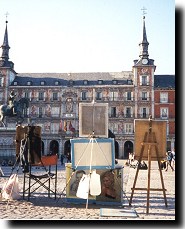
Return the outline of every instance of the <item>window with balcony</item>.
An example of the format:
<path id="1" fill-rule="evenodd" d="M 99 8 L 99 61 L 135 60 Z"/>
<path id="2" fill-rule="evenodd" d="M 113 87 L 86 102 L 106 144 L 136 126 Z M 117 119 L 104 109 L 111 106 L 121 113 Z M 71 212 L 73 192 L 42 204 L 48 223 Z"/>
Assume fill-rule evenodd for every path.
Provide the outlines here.
<path id="1" fill-rule="evenodd" d="M 57 101 L 58 99 L 58 94 L 59 93 L 55 92 L 53 94 L 53 101 Z"/>
<path id="2" fill-rule="evenodd" d="M 86 93 L 85 91 L 81 93 L 82 100 L 87 100 L 87 91 Z"/>
<path id="3" fill-rule="evenodd" d="M 148 80 L 148 76 L 146 75 L 142 75 L 140 78 L 140 85 L 145 86 L 149 84 Z"/>
<path id="4" fill-rule="evenodd" d="M 127 101 L 130 101 L 131 99 L 131 92 L 129 92 L 131 91 L 127 92 Z"/>
<path id="5" fill-rule="evenodd" d="M 126 107 L 126 117 L 129 118 L 131 117 L 131 107 Z"/>
<path id="6" fill-rule="evenodd" d="M 102 98 L 102 92 L 96 92 L 96 100 L 101 100 Z"/>
<path id="7" fill-rule="evenodd" d="M 145 118 L 147 117 L 147 109 L 146 108 L 142 108 L 142 117 Z"/>
<path id="8" fill-rule="evenodd" d="M 38 99 L 40 100 L 44 100 L 44 92 L 39 92 Z"/>
<path id="9" fill-rule="evenodd" d="M 142 96 L 141 97 L 143 101 L 146 101 L 147 99 L 147 92 L 142 92 Z"/>
<path id="10" fill-rule="evenodd" d="M 168 108 L 161 108 L 160 113 L 161 120 L 162 119 L 167 119 L 168 117 Z"/>
<path id="11" fill-rule="evenodd" d="M 29 99 L 29 92 L 25 92 L 25 98 Z"/>
<path id="12" fill-rule="evenodd" d="M 116 107 L 111 107 L 111 117 L 116 117 Z"/>
<path id="13" fill-rule="evenodd" d="M 42 118 L 43 114 L 43 110 L 42 107 L 39 107 L 39 118 Z"/>
<path id="14" fill-rule="evenodd" d="M 133 132 L 133 124 L 130 123 L 126 123 L 125 126 L 125 133 L 128 134 L 132 134 Z"/>
<path id="15" fill-rule="evenodd" d="M 161 92 L 160 95 L 160 103 L 168 103 L 168 93 L 166 92 Z"/>

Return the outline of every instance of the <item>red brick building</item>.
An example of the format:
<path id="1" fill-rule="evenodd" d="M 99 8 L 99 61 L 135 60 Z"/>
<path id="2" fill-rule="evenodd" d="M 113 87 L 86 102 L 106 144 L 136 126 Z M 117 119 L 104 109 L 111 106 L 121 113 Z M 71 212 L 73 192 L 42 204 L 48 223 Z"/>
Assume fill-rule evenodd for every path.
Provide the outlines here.
<path id="1" fill-rule="evenodd" d="M 155 112 L 154 117 L 156 120 L 160 119 L 161 120 L 167 120 L 167 150 L 170 150 L 175 147 L 175 76 L 171 75 L 157 75 L 155 76 L 154 89 L 154 110 Z"/>

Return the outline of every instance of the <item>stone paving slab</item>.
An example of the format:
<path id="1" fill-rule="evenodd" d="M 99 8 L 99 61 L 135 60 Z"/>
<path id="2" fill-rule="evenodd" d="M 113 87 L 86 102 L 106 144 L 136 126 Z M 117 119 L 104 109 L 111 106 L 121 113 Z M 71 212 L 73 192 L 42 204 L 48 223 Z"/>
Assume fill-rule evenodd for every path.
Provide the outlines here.
<path id="1" fill-rule="evenodd" d="M 104 206 L 97 204 L 89 204 L 87 210 L 85 204 L 74 204 L 66 202 L 65 194 L 59 197 L 66 185 L 65 176 L 65 167 L 58 165 L 58 190 L 57 188 L 58 197 L 57 201 L 53 198 L 48 198 L 46 192 L 41 189 L 31 197 L 29 201 L 23 199 L 10 201 L 0 201 L 0 205 L 1 219 L 9 220 L 10 219 L 36 219 L 81 220 L 141 220 L 145 219 L 167 220 L 175 220 L 175 173 L 170 170 L 166 171 L 162 170 L 166 192 L 168 207 L 165 206 L 164 199 L 162 191 L 150 192 L 150 203 L 149 214 L 146 214 L 146 191 L 135 191 L 132 202 L 132 208 L 134 208 L 138 216 L 137 218 L 117 217 L 112 216 L 106 217 L 100 217 L 100 208 L 103 208 Z M 123 174 L 123 189 L 124 193 L 123 198 L 123 205 L 117 206 L 105 206 L 105 208 L 129 208 L 129 201 L 132 189 L 136 171 L 137 170 L 124 165 Z M 161 188 L 159 173 L 156 162 L 152 162 L 151 179 L 151 187 L 156 188 Z M 146 187 L 147 182 L 148 170 L 140 170 L 137 181 L 136 187 Z M 23 174 L 19 171 L 19 178 L 20 188 L 22 188 L 23 180 Z M 8 177 L 0 177 L 0 186 L 9 178 Z M 125 164 L 125 160 L 118 160 L 121 165 Z"/>

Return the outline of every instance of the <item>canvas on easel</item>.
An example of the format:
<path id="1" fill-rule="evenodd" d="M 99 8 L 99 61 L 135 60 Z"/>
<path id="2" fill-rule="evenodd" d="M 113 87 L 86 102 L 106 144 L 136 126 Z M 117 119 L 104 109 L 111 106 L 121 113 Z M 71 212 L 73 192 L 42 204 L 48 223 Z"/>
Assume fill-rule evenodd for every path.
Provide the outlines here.
<path id="1" fill-rule="evenodd" d="M 156 120 L 152 120 L 152 132 L 154 132 L 156 137 L 156 141 L 158 144 L 159 159 L 164 159 L 166 154 L 166 140 L 167 122 L 165 121 Z M 141 144 L 143 141 L 145 133 L 148 132 L 149 125 L 149 121 L 146 119 L 147 120 L 143 120 L 135 119 L 135 129 L 134 127 L 135 133 L 135 159 L 137 160 L 139 159 L 142 146 L 142 144 Z M 152 147 L 151 150 L 151 159 L 152 161 L 156 161 L 157 159 L 157 154 L 156 156 L 155 148 Z M 142 159 L 144 160 L 148 160 L 148 153 L 147 148 L 145 148 L 143 154 Z"/>
<path id="2" fill-rule="evenodd" d="M 136 184 L 138 176 L 139 171 L 139 164 L 138 166 L 137 168 L 135 177 L 131 194 L 129 205 L 131 205 L 133 196 L 135 190 L 142 190 L 142 191 L 146 190 L 147 192 L 147 208 L 146 212 L 148 215 L 149 211 L 149 205 L 150 191 L 162 191 L 163 193 L 165 205 L 167 207 L 166 189 L 165 189 L 163 177 L 160 165 L 160 160 L 165 157 L 166 147 L 166 122 L 162 121 L 153 121 L 150 116 L 149 120 L 135 120 L 135 139 L 136 141 L 135 146 L 136 154 L 135 152 L 135 157 L 138 161 L 138 163 L 140 164 L 142 160 L 148 160 L 148 178 L 147 187 L 145 188 L 137 187 L 136 189 Z M 151 188 L 150 180 L 151 174 L 151 161 L 157 161 L 158 163 L 159 170 L 162 188 Z"/>
<path id="3" fill-rule="evenodd" d="M 108 103 L 80 103 L 79 106 L 79 137 L 88 137 L 93 134 L 94 136 L 103 138 L 107 138 L 108 136 Z"/>

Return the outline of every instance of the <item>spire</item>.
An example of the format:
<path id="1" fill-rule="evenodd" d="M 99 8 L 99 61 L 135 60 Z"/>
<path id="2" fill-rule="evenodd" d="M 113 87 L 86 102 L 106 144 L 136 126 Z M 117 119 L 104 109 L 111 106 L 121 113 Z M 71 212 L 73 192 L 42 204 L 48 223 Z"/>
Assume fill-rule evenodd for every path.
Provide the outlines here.
<path id="1" fill-rule="evenodd" d="M 0 58 L 0 67 L 8 67 L 12 69 L 14 69 L 14 63 L 11 61 L 9 61 L 9 51 L 10 47 L 8 41 L 8 34 L 7 25 L 8 21 L 6 19 L 6 26 L 4 36 L 3 45 L 1 46 L 2 50 L 2 54 Z M 7 13 L 6 16 L 7 18 Z"/>
<path id="2" fill-rule="evenodd" d="M 9 49 L 10 49 L 8 41 L 8 36 L 7 25 L 8 21 L 6 19 L 6 25 L 4 37 L 3 45 L 1 46 L 2 50 L 2 54 L 1 59 L 7 61 L 8 61 L 9 57 Z"/>
<path id="3" fill-rule="evenodd" d="M 142 58 L 148 58 L 149 54 L 148 53 L 148 48 L 149 42 L 148 44 L 147 37 L 145 23 L 145 16 L 143 16 L 143 32 L 142 36 L 143 35 L 141 43 L 139 44 L 140 48 L 140 53 L 139 57 Z"/>

